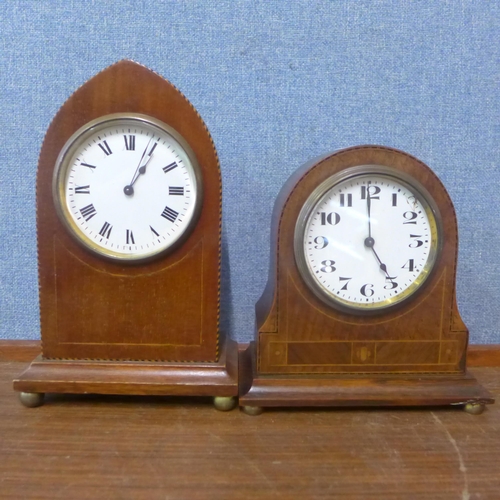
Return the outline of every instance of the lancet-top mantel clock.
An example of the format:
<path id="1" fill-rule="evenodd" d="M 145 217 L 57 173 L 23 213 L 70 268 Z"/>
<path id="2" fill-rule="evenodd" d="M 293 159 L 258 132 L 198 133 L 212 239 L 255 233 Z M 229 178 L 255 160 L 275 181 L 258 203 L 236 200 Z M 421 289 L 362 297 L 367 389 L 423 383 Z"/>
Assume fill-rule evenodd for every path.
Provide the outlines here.
<path id="1" fill-rule="evenodd" d="M 40 153 L 37 181 L 37 224 L 42 353 L 14 383 L 14 388 L 21 392 L 21 401 L 30 407 L 41 404 L 45 392 L 158 395 L 190 395 L 213 396 L 216 408 L 229 409 L 234 406 L 237 393 L 237 345 L 219 332 L 221 229 L 221 176 L 216 150 L 204 122 L 188 100 L 171 84 L 152 71 L 132 61 L 122 60 L 95 76 L 75 92 L 57 113 L 48 130 Z"/>
<path id="2" fill-rule="evenodd" d="M 456 303 L 455 285 L 458 238 L 456 215 L 451 201 L 443 185 L 429 167 L 410 155 L 390 148 L 375 146 L 361 146 L 339 151 L 303 166 L 285 184 L 276 201 L 272 220 L 270 272 L 266 289 L 256 306 L 256 339 L 242 356 L 240 363 L 240 404 L 249 414 L 258 414 L 264 406 L 372 406 L 461 404 L 471 413 L 478 413 L 493 399 L 466 370 L 467 329 L 460 317 Z"/>

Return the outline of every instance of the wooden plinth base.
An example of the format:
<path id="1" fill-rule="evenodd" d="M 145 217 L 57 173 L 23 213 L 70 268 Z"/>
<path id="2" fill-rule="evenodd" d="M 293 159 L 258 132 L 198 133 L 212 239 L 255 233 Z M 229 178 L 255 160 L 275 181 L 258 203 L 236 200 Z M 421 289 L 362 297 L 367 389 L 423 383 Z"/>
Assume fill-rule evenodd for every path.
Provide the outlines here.
<path id="1" fill-rule="evenodd" d="M 47 360 L 40 356 L 36 358 L 26 370 L 14 382 L 14 390 L 25 393 L 54 393 L 134 395 L 165 395 L 233 397 L 238 395 L 238 351 L 236 342 L 226 339 L 218 363 L 180 363 L 74 360 Z"/>
<path id="2" fill-rule="evenodd" d="M 494 399 L 488 391 L 481 386 L 471 374 L 445 375 L 365 375 L 361 376 L 345 375 L 326 376 L 306 375 L 301 376 L 279 375 L 259 375 L 255 369 L 255 345 L 253 342 L 246 350 L 240 353 L 240 390 L 239 405 L 249 409 L 253 407 L 306 406 L 417 406 L 460 405 L 481 405 L 493 403 Z"/>

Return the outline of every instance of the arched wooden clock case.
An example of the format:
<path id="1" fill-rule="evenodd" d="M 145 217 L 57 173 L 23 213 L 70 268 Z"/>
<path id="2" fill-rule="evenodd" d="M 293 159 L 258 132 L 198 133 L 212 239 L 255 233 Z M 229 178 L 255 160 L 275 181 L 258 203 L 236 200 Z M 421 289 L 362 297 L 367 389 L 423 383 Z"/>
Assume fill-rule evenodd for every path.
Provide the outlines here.
<path id="1" fill-rule="evenodd" d="M 25 404 L 34 406 L 41 403 L 43 393 L 77 393 L 214 396 L 216 407 L 227 409 L 234 404 L 237 393 L 237 345 L 220 332 L 221 182 L 218 158 L 208 130 L 196 110 L 174 86 L 155 73 L 132 61 L 123 60 L 101 72 L 78 89 L 60 109 L 47 131 L 40 154 L 37 181 L 37 223 L 40 308 L 42 353 L 14 383 L 15 390 L 22 392 L 21 399 Z M 141 114 L 165 124 L 177 133 L 192 151 L 198 164 L 203 198 L 192 228 L 177 246 L 153 259 L 130 263 L 105 258 L 78 243 L 61 221 L 56 212 L 52 189 L 54 170 L 58 156 L 72 134 L 86 124 L 101 117 L 116 114 Z"/>
<path id="2" fill-rule="evenodd" d="M 458 244 L 457 220 L 452 203 L 442 183 L 426 165 L 406 153 L 385 147 L 362 146 L 339 151 L 305 165 L 291 176 L 277 198 L 272 218 L 270 271 L 267 286 L 256 306 L 256 338 L 240 359 L 240 404 L 249 414 L 257 414 L 265 406 L 329 406 L 464 405 L 470 412 L 481 412 L 485 403 L 492 403 L 491 395 L 466 371 L 466 353 L 469 333 L 457 310 L 455 286 Z M 439 216 L 441 226 L 439 251 L 431 273 L 418 291 L 395 306 L 374 313 L 332 306 L 307 285 L 300 272 L 294 247 L 297 221 L 305 204 L 317 187 L 331 178 L 355 168 L 363 170 L 364 166 L 382 166 L 422 186 Z"/>

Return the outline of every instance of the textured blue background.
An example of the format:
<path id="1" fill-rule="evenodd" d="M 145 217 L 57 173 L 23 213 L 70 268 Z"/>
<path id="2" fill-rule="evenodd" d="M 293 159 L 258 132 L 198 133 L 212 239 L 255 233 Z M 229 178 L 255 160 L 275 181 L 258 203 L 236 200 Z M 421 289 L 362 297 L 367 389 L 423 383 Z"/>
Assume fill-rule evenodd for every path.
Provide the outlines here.
<path id="1" fill-rule="evenodd" d="M 100 70 L 122 58 L 135 59 L 172 81 L 200 111 L 212 134 L 220 156 L 223 179 L 225 265 L 224 324 L 240 342 L 253 336 L 253 308 L 266 283 L 269 252 L 269 222 L 274 198 L 288 175 L 306 160 L 342 147 L 367 143 L 381 144 L 402 149 L 425 161 L 441 177 L 456 205 L 461 233 L 458 285 L 459 306 L 474 343 L 500 342 L 500 259 L 499 74 L 500 2 L 470 0 L 384 1 L 378 0 L 294 1 L 100 1 L 54 0 L 36 1 L 2 0 L 0 16 L 0 338 L 39 338 L 35 229 L 35 173 L 41 141 L 52 116 L 75 89 Z"/>

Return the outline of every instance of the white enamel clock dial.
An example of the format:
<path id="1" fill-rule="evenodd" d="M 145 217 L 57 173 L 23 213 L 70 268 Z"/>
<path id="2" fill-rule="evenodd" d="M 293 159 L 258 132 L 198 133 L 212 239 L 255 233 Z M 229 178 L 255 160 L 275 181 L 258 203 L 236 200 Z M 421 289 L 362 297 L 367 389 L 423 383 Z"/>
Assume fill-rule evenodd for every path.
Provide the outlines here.
<path id="1" fill-rule="evenodd" d="M 112 259 L 131 261 L 147 259 L 171 249 L 186 236 L 196 220 L 201 200 L 201 182 L 198 165 L 192 152 L 181 136 L 165 124 L 144 115 L 128 114 L 116 114 L 103 117 L 84 126 L 69 139 L 57 161 L 54 178 L 54 194 L 56 207 L 61 218 L 75 238 L 93 252 Z"/>
<path id="2" fill-rule="evenodd" d="M 371 165 L 351 168 L 327 180 L 313 192 L 304 206 L 298 219 L 295 234 L 295 253 L 300 272 L 307 284 L 316 295 L 331 306 L 358 311 L 374 311 L 387 308 L 408 299 L 422 286 L 432 269 L 440 248 L 440 231 L 437 210 L 431 198 L 418 183 L 391 168 Z"/>

